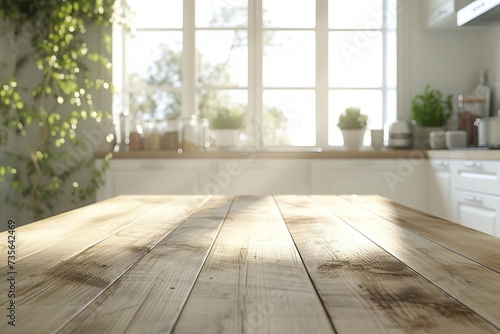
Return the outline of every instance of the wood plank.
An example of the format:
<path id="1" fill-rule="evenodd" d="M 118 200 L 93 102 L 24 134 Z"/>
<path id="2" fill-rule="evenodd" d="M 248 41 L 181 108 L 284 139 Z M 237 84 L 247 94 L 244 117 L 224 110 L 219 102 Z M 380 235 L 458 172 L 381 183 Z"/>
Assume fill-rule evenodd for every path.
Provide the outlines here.
<path id="1" fill-rule="evenodd" d="M 174 333 L 329 333 L 334 332 L 328 317 L 315 291 L 273 199 L 273 197 L 237 197 L 221 229 L 214 245 L 174 329 Z"/>
<path id="2" fill-rule="evenodd" d="M 84 211 L 76 210 L 73 216 L 67 217 L 63 222 L 58 216 L 55 220 L 47 219 L 43 221 L 46 228 L 37 227 L 18 232 L 19 240 L 32 240 L 33 244 L 27 248 L 39 247 L 39 251 L 35 251 L 16 260 L 16 271 L 22 274 L 17 277 L 17 284 L 25 290 L 44 279 L 43 273 L 64 261 L 75 256 L 103 240 L 145 217 L 155 210 L 164 202 L 177 200 L 175 196 L 135 196 L 131 197 L 122 197 L 111 203 L 110 207 L 99 205 L 102 203 L 96 203 L 96 210 Z M 195 207 L 207 200 L 205 196 L 198 196 L 189 199 Z M 0 295 L 0 303 L 3 301 Z M 189 200 L 186 196 L 184 200 Z"/>
<path id="3" fill-rule="evenodd" d="M 401 205 L 383 197 L 375 195 L 365 196 L 350 195 L 341 197 L 370 211 L 400 226 L 408 229 L 455 251 L 483 265 L 500 273 L 500 257 L 497 251 L 500 250 L 500 239 L 492 236 L 469 229 L 455 223 L 444 220 Z"/>
<path id="4" fill-rule="evenodd" d="M 406 264 L 421 275 L 484 318 L 498 329 L 500 328 L 500 274 L 411 231 L 380 217 L 365 209 L 337 196 L 323 196 L 315 195 L 311 197 L 326 207 L 333 213 L 388 252 Z"/>
<path id="5" fill-rule="evenodd" d="M 25 333 L 41 333 L 57 331 L 70 319 L 77 314 L 118 279 L 121 275 L 142 258 L 160 241 L 188 217 L 193 211 L 193 201 L 191 197 L 177 197 L 164 198 L 164 204 L 157 203 L 157 208 L 144 217 L 74 257 L 63 262 L 48 270 L 38 277 L 35 285 L 18 286 L 17 304 L 19 312 L 17 320 L 16 330 Z M 6 309 L 6 294 L 2 294 L 0 308 Z M 7 317 L 0 317 L 0 327 L 5 326 Z M 161 196 L 157 196 L 153 201 L 161 201 Z M 19 276 L 25 275 L 19 271 Z M 73 236 L 70 240 L 76 240 Z"/>
<path id="6" fill-rule="evenodd" d="M 158 202 L 151 196 L 120 196 L 88 206 L 76 209 L 26 225 L 20 227 L 16 229 L 17 235 L 16 246 L 17 260 L 18 262 L 34 254 L 68 240 L 68 235 L 75 236 L 77 241 L 86 238 L 86 234 L 95 239 L 90 239 L 90 244 L 82 245 L 82 250 L 95 243 L 105 238 L 149 212 Z M 6 258 L 0 258 L 0 268 L 4 268 L 6 264 Z M 7 232 L 1 232 L 0 238 L 6 238 Z M 0 250 L 4 251 L 6 246 L 2 243 Z M 133 211 L 133 217 L 129 211 Z"/>
<path id="7" fill-rule="evenodd" d="M 61 333 L 167 333 L 171 331 L 213 243 L 225 216 L 232 202 L 232 197 L 217 197 L 212 199 L 203 206 L 163 240 L 138 263 L 120 278 L 87 308 L 64 327 Z"/>
<path id="8" fill-rule="evenodd" d="M 284 195 L 275 197 L 276 201 L 306 267 L 338 333 L 454 333 L 499 333 L 493 326 L 412 270 L 402 262 L 395 258 L 309 197 Z"/>

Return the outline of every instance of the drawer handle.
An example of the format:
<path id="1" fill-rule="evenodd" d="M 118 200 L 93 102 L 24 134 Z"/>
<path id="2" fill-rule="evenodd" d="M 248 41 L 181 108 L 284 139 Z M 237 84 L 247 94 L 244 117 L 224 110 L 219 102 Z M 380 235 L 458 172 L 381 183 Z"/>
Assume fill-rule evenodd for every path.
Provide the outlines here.
<path id="1" fill-rule="evenodd" d="M 438 161 L 437 163 L 436 161 L 436 166 L 448 166 L 448 162 L 446 161 Z"/>
<path id="2" fill-rule="evenodd" d="M 466 162 L 462 165 L 464 165 L 464 167 L 469 168 L 479 168 L 481 167 L 481 163 L 479 162 Z"/>
<path id="3" fill-rule="evenodd" d="M 483 200 L 479 197 L 478 197 L 471 195 L 465 195 L 464 198 L 464 200 L 471 202 L 479 203 Z"/>

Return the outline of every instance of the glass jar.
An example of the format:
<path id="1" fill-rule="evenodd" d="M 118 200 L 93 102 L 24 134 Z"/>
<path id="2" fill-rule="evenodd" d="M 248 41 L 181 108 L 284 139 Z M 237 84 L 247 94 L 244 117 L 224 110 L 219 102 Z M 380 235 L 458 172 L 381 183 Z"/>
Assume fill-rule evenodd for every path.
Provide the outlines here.
<path id="1" fill-rule="evenodd" d="M 199 132 L 198 115 L 193 115 L 188 118 L 184 118 L 182 124 L 182 150 L 189 151 L 197 150 L 199 147 Z"/>
<path id="2" fill-rule="evenodd" d="M 210 147 L 210 137 L 209 122 L 208 118 L 202 118 L 199 123 L 199 148 L 203 150 L 204 149 L 206 149 Z"/>
<path id="3" fill-rule="evenodd" d="M 163 137 L 162 141 L 163 143 L 162 147 L 166 150 L 177 150 L 180 148 L 179 143 L 180 132 L 179 129 L 179 122 L 178 118 L 169 117 L 167 120 L 165 132 L 163 133 Z"/>
<path id="4" fill-rule="evenodd" d="M 144 149 L 149 150 L 160 150 L 161 146 L 161 137 L 158 128 L 158 123 L 157 121 L 153 119 L 149 119 L 145 124 L 144 143 Z"/>
<path id="5" fill-rule="evenodd" d="M 129 135 L 128 146 L 130 150 L 141 150 L 143 147 L 143 131 L 142 127 L 141 122 L 134 118 L 130 118 Z"/>

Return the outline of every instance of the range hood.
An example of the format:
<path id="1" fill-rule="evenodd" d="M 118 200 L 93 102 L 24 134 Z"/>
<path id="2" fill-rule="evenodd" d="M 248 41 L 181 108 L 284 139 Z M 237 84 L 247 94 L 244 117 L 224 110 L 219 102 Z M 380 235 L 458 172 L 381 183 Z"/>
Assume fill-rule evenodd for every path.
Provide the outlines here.
<path id="1" fill-rule="evenodd" d="M 500 25 L 500 0 L 477 0 L 472 2 L 468 5 L 457 11 L 457 25 L 460 26 L 488 25 Z"/>

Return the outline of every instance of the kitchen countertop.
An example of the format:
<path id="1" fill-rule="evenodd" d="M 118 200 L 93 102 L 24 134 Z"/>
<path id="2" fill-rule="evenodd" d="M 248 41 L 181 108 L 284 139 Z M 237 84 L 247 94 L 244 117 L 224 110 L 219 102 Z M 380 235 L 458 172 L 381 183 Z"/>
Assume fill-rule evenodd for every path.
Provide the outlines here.
<path id="1" fill-rule="evenodd" d="M 223 159 L 253 158 L 262 159 L 387 159 L 410 158 L 427 158 L 468 159 L 495 160 L 500 160 L 500 150 L 476 150 L 472 149 L 464 150 L 395 150 L 387 149 L 380 151 L 367 150 L 357 151 L 334 150 L 322 151 L 305 150 L 299 151 L 292 149 L 282 150 L 257 151 L 245 150 L 219 150 L 197 151 L 185 151 L 180 153 L 176 151 L 129 151 L 113 152 L 113 159 Z M 95 154 L 96 159 L 102 158 L 108 153 L 104 152 L 99 152 Z"/>
<path id="2" fill-rule="evenodd" d="M 417 333 L 499 333 L 500 326 L 500 239 L 464 227 L 405 207 L 379 196 L 284 195 L 280 196 L 120 196 L 18 228 L 11 234 L 7 231 L 0 234 L 0 239 L 7 241 L 9 235 L 15 235 L 14 250 L 17 257 L 9 271 L 14 297 L 2 292 L 0 296 L 2 333 L 171 333 Z M 6 315 L 9 305 L 15 305 L 10 317 Z M 0 259 L 1 265 L 6 269 L 6 256 Z M 5 241 L 0 247 L 7 255 L 7 245 Z M 16 327 L 7 325 L 14 318 Z"/>

